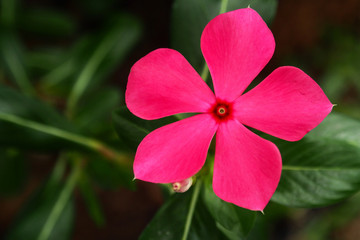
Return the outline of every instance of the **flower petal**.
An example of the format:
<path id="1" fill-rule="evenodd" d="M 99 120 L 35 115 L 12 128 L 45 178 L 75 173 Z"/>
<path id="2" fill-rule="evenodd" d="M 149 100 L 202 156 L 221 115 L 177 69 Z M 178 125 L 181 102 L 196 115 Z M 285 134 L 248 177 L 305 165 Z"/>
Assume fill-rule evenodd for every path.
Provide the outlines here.
<path id="1" fill-rule="evenodd" d="M 151 120 L 179 113 L 190 112 L 206 112 L 211 106 L 215 100 L 214 94 L 198 74 L 181 54 L 175 50 L 167 49 L 157 49 L 142 58 L 134 64 L 129 75 L 126 93 L 126 102 L 127 106 L 131 112 L 141 118 Z"/>
<path id="2" fill-rule="evenodd" d="M 222 100 L 232 101 L 242 94 L 245 89 L 258 74 L 268 62 L 272 56 L 275 48 L 275 43 L 274 38 L 270 30 L 257 12 L 249 8 L 245 8 L 222 14 L 216 17 L 207 24 L 202 34 L 201 41 L 201 48 L 206 61 L 208 65 L 214 83 L 215 95 Z"/>
<path id="3" fill-rule="evenodd" d="M 290 141 L 295 141 L 299 140 L 307 133 L 319 124 L 331 111 L 333 106 L 317 83 L 301 70 L 295 67 L 285 66 L 277 69 L 256 87 L 237 99 L 234 104 L 234 110 L 236 117 L 241 123 L 280 138 Z"/>
<path id="4" fill-rule="evenodd" d="M 138 148 L 136 154 L 133 168 L 136 179 L 157 183 L 170 183 L 180 181 L 188 178 L 192 176 L 200 170 L 204 163 L 206 158 L 208 149 L 212 138 L 217 128 L 216 121 L 208 114 L 199 114 L 162 127 L 153 131 L 143 139 Z"/>
<path id="5" fill-rule="evenodd" d="M 231 120 L 220 125 L 216 137 L 216 148 L 213 181 L 213 188 L 216 195 L 224 200 L 235 204 L 241 207 L 253 210 L 263 210 L 269 201 L 275 191 L 280 179 L 281 167 L 282 166 L 280 153 L 276 146 L 271 142 L 261 138 L 246 128 L 235 120 Z"/>

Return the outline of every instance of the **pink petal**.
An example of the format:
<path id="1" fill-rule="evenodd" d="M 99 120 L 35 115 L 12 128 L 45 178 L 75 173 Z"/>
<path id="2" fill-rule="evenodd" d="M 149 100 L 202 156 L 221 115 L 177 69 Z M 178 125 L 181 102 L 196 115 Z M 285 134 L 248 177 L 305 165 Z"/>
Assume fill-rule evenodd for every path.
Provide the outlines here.
<path id="1" fill-rule="evenodd" d="M 200 170 L 204 163 L 206 158 L 208 149 L 212 138 L 217 128 L 216 121 L 208 114 L 199 114 L 183 120 L 167 125 L 155 130 L 145 137 L 139 146 L 137 150 L 133 167 L 134 169 L 135 178 L 149 182 L 160 183 L 170 183 L 180 181 L 188 178 L 192 176 Z"/>
<path id="2" fill-rule="evenodd" d="M 201 41 L 201 48 L 204 56 L 209 68 L 214 84 L 215 93 L 218 98 L 228 101 L 232 101 L 239 96 L 269 61 L 273 54 L 275 47 L 275 43 L 274 38 L 270 30 L 257 12 L 249 8 L 245 8 L 222 14 L 218 16 L 208 23 L 202 34 Z"/>
<path id="3" fill-rule="evenodd" d="M 236 121 L 231 120 L 220 125 L 216 137 L 216 149 L 213 182 L 213 188 L 216 195 L 224 200 L 235 204 L 241 207 L 253 210 L 263 210 L 274 193 L 280 179 L 281 169 L 281 157 L 278 149 L 273 143 L 261 138 Z"/>
<path id="4" fill-rule="evenodd" d="M 135 63 L 131 70 L 128 80 L 127 88 L 125 97 L 127 106 L 131 112 L 141 118 L 151 120 L 179 113 L 190 112 L 206 112 L 214 102 L 215 98 L 213 93 L 199 75 L 179 52 L 169 49 L 158 49 L 153 51 Z"/>
<path id="5" fill-rule="evenodd" d="M 299 140 L 307 133 L 319 124 L 331 111 L 333 106 L 317 83 L 301 70 L 295 67 L 285 66 L 277 69 L 256 87 L 237 99 L 234 105 L 234 111 L 237 119 L 244 124 L 280 138 L 290 141 L 295 141 Z"/>

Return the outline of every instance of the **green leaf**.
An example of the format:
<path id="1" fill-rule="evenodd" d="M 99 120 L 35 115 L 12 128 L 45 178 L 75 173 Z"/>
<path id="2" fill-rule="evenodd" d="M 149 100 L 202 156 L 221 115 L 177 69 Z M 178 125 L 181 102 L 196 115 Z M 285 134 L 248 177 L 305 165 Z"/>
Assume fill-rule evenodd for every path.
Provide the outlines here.
<path id="1" fill-rule="evenodd" d="M 89 160 L 86 167 L 87 173 L 91 176 L 92 180 L 103 188 L 109 189 L 113 189 L 113 190 L 117 189 L 121 186 L 125 186 L 131 189 L 135 189 L 135 185 L 133 180 L 134 176 L 131 168 L 126 168 L 120 165 L 115 162 L 111 162 L 107 161 L 99 155 L 93 154 L 88 156 Z"/>
<path id="2" fill-rule="evenodd" d="M 144 120 L 135 116 L 124 106 L 118 110 L 113 113 L 113 121 L 116 132 L 117 131 L 119 138 L 132 149 L 135 150 L 143 138 L 152 131 L 160 127 L 173 122 L 177 120 L 174 116 L 163 118 L 156 120 Z"/>
<path id="3" fill-rule="evenodd" d="M 246 239 L 246 237 L 249 233 L 253 226 L 256 218 L 256 212 L 244 209 L 224 201 L 217 197 L 213 191 L 211 184 L 207 184 L 204 189 L 203 195 L 204 203 L 206 204 L 207 208 L 216 222 L 217 228 L 229 239 L 235 240 Z"/>
<path id="4" fill-rule="evenodd" d="M 189 191 L 181 194 L 174 194 L 161 208 L 139 238 L 141 240 L 170 240 L 187 239 L 191 240 L 214 239 L 224 239 L 224 237 L 216 227 L 213 219 L 205 207 L 201 202 L 196 202 L 195 209 L 191 224 L 187 238 L 183 238 L 187 217 L 190 211 L 190 207 L 192 199 L 194 193 L 194 189 L 190 189 Z"/>
<path id="5" fill-rule="evenodd" d="M 61 58 L 57 64 L 52 70 L 43 74 L 45 74 L 41 80 L 40 85 L 46 93 L 53 95 L 58 95 L 64 97 L 69 94 L 70 90 L 73 86 L 73 81 L 79 73 L 80 69 L 84 68 L 84 64 L 90 56 L 89 55 L 89 51 L 93 52 L 93 49 L 97 46 L 93 44 L 94 39 L 90 36 L 84 36 L 74 42 L 72 46 L 68 49 L 62 49 L 62 55 L 57 55 Z"/>
<path id="6" fill-rule="evenodd" d="M 98 226 L 104 226 L 105 222 L 105 218 L 100 204 L 95 192 L 92 186 L 91 185 L 90 180 L 86 173 L 82 171 L 82 175 L 79 182 L 79 187 L 82 195 L 87 207 L 89 213 L 91 217 L 97 225 Z"/>
<path id="7" fill-rule="evenodd" d="M 205 63 L 200 48 L 200 38 L 203 30 L 208 22 L 218 15 L 220 11 L 221 0 L 175 0 L 173 6 L 171 18 L 171 43 L 172 47 L 182 53 L 186 58 L 199 73 Z M 227 11 L 248 7 L 250 3 L 251 8 L 256 9 L 269 25 L 275 15 L 277 6 L 277 0 L 229 0 Z"/>
<path id="8" fill-rule="evenodd" d="M 79 127 L 80 131 L 94 134 L 103 132 L 104 128 L 109 128 L 110 124 L 111 117 L 111 112 L 119 106 L 120 100 L 120 92 L 114 89 L 107 88 L 98 90 L 88 101 L 81 104 L 78 111 L 74 117 L 74 121 Z M 109 124 L 104 124 L 108 122 Z"/>
<path id="9" fill-rule="evenodd" d="M 360 121 L 346 116 L 340 113 L 332 112 L 323 122 L 308 134 L 307 133 L 307 138 L 315 140 L 338 140 L 343 142 L 354 146 L 360 149 Z"/>
<path id="10" fill-rule="evenodd" d="M 26 204 L 17 217 L 6 238 L 8 240 L 19 240 L 38 239 L 40 233 L 47 221 L 49 216 L 61 193 L 63 186 L 64 185 L 60 182 L 49 181 L 37 191 Z M 60 214 L 55 226 L 52 231 L 48 239 L 51 240 L 59 240 L 70 239 L 70 236 L 74 219 L 74 204 L 71 198 L 66 204 Z"/>
<path id="11" fill-rule="evenodd" d="M 111 25 L 105 32 L 100 42 L 96 46 L 91 48 L 91 54 L 83 68 L 79 74 L 71 90 L 68 100 L 68 104 L 67 108 L 69 116 L 74 114 L 77 103 L 87 90 L 95 87 L 106 78 L 107 74 L 125 58 L 129 51 L 137 41 L 141 32 L 141 26 L 137 19 L 129 15 L 124 14 L 111 19 Z"/>
<path id="12" fill-rule="evenodd" d="M 281 179 L 278 188 L 273 196 L 272 200 L 288 206 L 303 207 L 313 207 L 326 206 L 346 198 L 360 190 L 360 122 L 339 114 L 332 113 L 315 129 L 302 140 L 294 143 L 291 143 L 279 140 L 274 141 L 279 148 L 283 159 L 283 167 Z"/>
<path id="13" fill-rule="evenodd" d="M 21 148 L 40 149 L 58 149 L 65 146 L 71 146 L 74 144 L 54 136 L 47 134 L 16 124 L 3 121 L 3 116 L 15 116 L 15 117 L 33 121 L 37 123 L 45 124 L 47 126 L 51 126 L 65 131 L 75 132 L 73 126 L 53 108 L 43 102 L 24 96 L 12 89 L 4 86 L 0 86 L 0 113 L 1 117 L 0 122 L 0 145 L 7 146 L 16 146 Z"/>
<path id="14" fill-rule="evenodd" d="M 19 152 L 15 149 L 4 149 L 0 148 L 0 196 L 7 196 L 19 193 L 24 185 L 27 178 L 27 165 L 24 156 Z"/>
<path id="15" fill-rule="evenodd" d="M 68 58 L 68 54 L 69 50 L 62 47 L 48 47 L 40 46 L 37 48 L 29 50 L 31 51 L 26 51 L 25 56 L 25 64 L 32 73 L 37 76 L 41 76 L 48 73 L 62 64 L 65 58 Z M 60 76 L 61 78 L 61 73 Z"/>
<path id="16" fill-rule="evenodd" d="M 4 69 L 7 74 L 10 78 L 25 94 L 30 95 L 35 95 L 35 90 L 32 85 L 29 78 L 25 64 L 24 65 L 23 47 L 18 38 L 15 34 L 11 32 L 6 29 L 0 29 L 0 63 L 1 63 L 0 67 Z"/>

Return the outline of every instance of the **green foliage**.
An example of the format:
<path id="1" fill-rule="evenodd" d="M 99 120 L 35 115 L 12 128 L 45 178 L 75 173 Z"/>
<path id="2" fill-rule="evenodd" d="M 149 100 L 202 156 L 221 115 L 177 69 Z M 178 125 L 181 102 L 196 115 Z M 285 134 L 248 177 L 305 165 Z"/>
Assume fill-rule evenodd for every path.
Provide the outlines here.
<path id="1" fill-rule="evenodd" d="M 84 200 L 87 206 L 87 208 L 89 212 L 89 214 L 93 220 L 97 225 L 98 226 L 104 226 L 106 220 L 105 219 L 104 214 L 102 211 L 102 209 L 94 191 L 93 187 L 90 182 L 89 176 L 87 176 L 85 172 L 83 172 L 79 182 L 79 187 Z"/>
<path id="2" fill-rule="evenodd" d="M 147 134 L 156 129 L 167 124 L 171 123 L 176 121 L 177 119 L 173 116 L 168 117 L 150 121 L 141 119 L 133 115 L 126 107 L 123 107 L 113 113 L 113 118 L 114 126 L 119 136 L 124 142 L 129 147 L 135 151 L 141 141 Z"/>
<path id="3" fill-rule="evenodd" d="M 121 186 L 125 186 L 131 189 L 135 189 L 133 178 L 133 174 L 130 168 L 125 168 L 113 162 L 106 161 L 102 156 L 98 155 L 92 155 L 87 157 L 89 157 L 89 161 L 86 167 L 87 172 L 94 182 L 100 186 L 105 189 L 116 189 Z"/>
<path id="4" fill-rule="evenodd" d="M 112 111 L 118 107 L 121 101 L 121 97 L 119 92 L 117 90 L 108 88 L 104 88 L 94 93 L 91 98 L 87 101 L 83 103 L 74 117 L 74 121 L 79 128 L 83 132 L 89 132 L 89 130 L 95 135 L 103 132 L 110 127 L 111 121 L 111 115 Z M 102 125 L 96 124 L 100 122 L 107 122 L 110 124 L 104 124 Z"/>
<path id="5" fill-rule="evenodd" d="M 275 194 L 273 196 L 272 200 L 286 205 L 300 207 L 312 207 L 325 206 L 339 201 L 352 195 L 360 189 L 360 123 L 357 121 L 340 114 L 332 113 L 315 129 L 310 133 L 303 140 L 293 143 L 282 141 L 275 141 L 280 150 L 283 158 L 283 170 L 280 183 Z"/>
<path id="6" fill-rule="evenodd" d="M 26 96 L 10 88 L 4 86 L 0 86 L 0 144 L 4 146 L 15 146 L 23 148 L 40 149 L 46 150 L 53 149 L 61 149 L 62 147 L 69 146 L 67 141 L 64 140 L 55 136 L 44 133 L 7 121 L 1 121 L 8 117 L 15 117 L 39 123 L 59 129 L 67 131 L 74 132 L 74 128 L 65 118 L 49 105 L 43 102 Z"/>
<path id="7" fill-rule="evenodd" d="M 2 28 L 0 31 L 0 53 L 1 69 L 10 76 L 11 80 L 27 95 L 34 95 L 35 91 L 31 83 L 27 72 L 27 68 L 25 64 L 24 56 L 23 47 L 18 37 L 13 32 L 6 28 Z"/>
<path id="8" fill-rule="evenodd" d="M 38 7 L 34 2 L 30 8 L 21 8 L 26 1 L 10 0 L 0 0 L 0 194 L 2 198 L 8 198 L 21 193 L 28 181 L 28 165 L 39 156 L 33 152 L 42 154 L 55 163 L 52 173 L 36 190 L 21 208 L 4 239 L 71 239 L 75 220 L 74 196 L 78 197 L 86 206 L 90 218 L 100 227 L 104 227 L 108 222 L 97 194 L 104 189 L 109 192 L 124 187 L 135 190 L 135 183 L 131 167 L 134 154 L 141 140 L 151 131 L 188 116 L 184 114 L 148 121 L 136 117 L 124 106 L 122 86 L 112 87 L 113 83 L 125 83 L 126 79 L 119 78 L 141 54 L 141 49 L 134 51 L 144 32 L 143 25 L 138 18 L 128 13 L 112 9 L 116 6 L 124 7 L 132 4 L 114 0 L 100 1 L 75 1 L 76 14 L 56 8 Z M 205 175 L 203 170 L 187 193 L 171 194 L 141 235 L 139 239 L 192 239 L 268 239 L 272 222 L 292 218 L 298 210 L 284 206 L 309 208 L 329 206 L 355 195 L 355 197 L 333 207 L 331 211 L 318 215 L 308 225 L 301 237 L 305 239 L 327 239 L 332 226 L 340 226 L 351 220 L 360 210 L 358 204 L 360 184 L 360 121 L 343 114 L 332 113 L 302 140 L 297 142 L 287 142 L 273 138 L 269 138 L 279 147 L 283 160 L 283 169 L 280 182 L 270 204 L 265 210 L 266 215 L 240 208 L 217 197 L 211 188 L 211 174 Z M 199 73 L 205 69 L 200 47 L 201 34 L 206 24 L 221 12 L 250 7 L 258 11 L 269 26 L 276 13 L 278 0 L 175 0 L 171 10 L 170 35 L 171 46 L 183 54 Z M 317 61 L 326 94 L 340 106 L 335 109 L 353 116 L 359 116 L 358 103 L 347 104 L 347 97 L 359 100 L 359 46 L 357 37 L 345 31 L 336 31 L 326 36 L 332 40 L 314 52 L 312 66 Z M 348 217 L 337 217 L 344 214 Z"/>
<path id="9" fill-rule="evenodd" d="M 224 201 L 217 197 L 213 191 L 212 187 L 209 183 L 204 189 L 203 196 L 204 202 L 216 223 L 216 227 L 229 239 L 233 240 L 240 239 L 246 239 L 246 237 L 249 233 L 252 228 L 256 218 L 256 212 L 244 209 Z"/>
<path id="10" fill-rule="evenodd" d="M 65 186 L 61 181 L 60 176 L 56 176 L 57 171 L 54 171 L 55 174 L 39 189 L 34 194 L 21 211 L 17 217 L 12 227 L 7 235 L 6 239 L 10 240 L 33 239 L 41 239 L 40 235 L 44 229 L 53 210 L 55 206 L 59 206 L 58 202 Z M 72 199 L 66 199 L 61 202 L 62 207 L 58 217 L 55 221 L 56 227 L 50 229 L 49 237 L 44 239 L 51 239 L 53 240 L 57 239 L 61 240 L 66 239 L 70 239 L 70 235 L 74 219 L 74 208 Z"/>
<path id="11" fill-rule="evenodd" d="M 190 239 L 223 239 L 224 237 L 221 232 L 217 228 L 209 212 L 202 203 L 198 201 L 198 195 L 196 195 L 197 189 L 192 189 L 187 192 L 182 194 L 174 194 L 163 206 L 157 213 L 151 222 L 144 231 L 140 237 L 140 240 L 167 240 Z M 191 210 L 191 203 L 193 200 L 195 194 L 195 201 L 193 218 L 189 220 L 187 216 L 192 215 Z M 188 233 L 186 234 L 185 226 L 188 221 L 191 221 L 191 226 Z"/>

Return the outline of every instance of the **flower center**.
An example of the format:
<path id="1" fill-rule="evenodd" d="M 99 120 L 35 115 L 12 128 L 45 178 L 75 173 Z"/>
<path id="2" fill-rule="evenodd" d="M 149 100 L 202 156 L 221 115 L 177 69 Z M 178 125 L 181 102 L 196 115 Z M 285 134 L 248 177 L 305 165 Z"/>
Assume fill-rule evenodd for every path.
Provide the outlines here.
<path id="1" fill-rule="evenodd" d="M 222 115 L 226 114 L 226 109 L 223 107 L 219 107 L 217 111 L 218 114 Z"/>
<path id="2" fill-rule="evenodd" d="M 227 119 L 232 118 L 232 104 L 230 103 L 219 100 L 214 104 L 210 110 L 210 114 L 211 112 L 213 116 L 218 122 L 220 121 L 229 120 Z"/>

